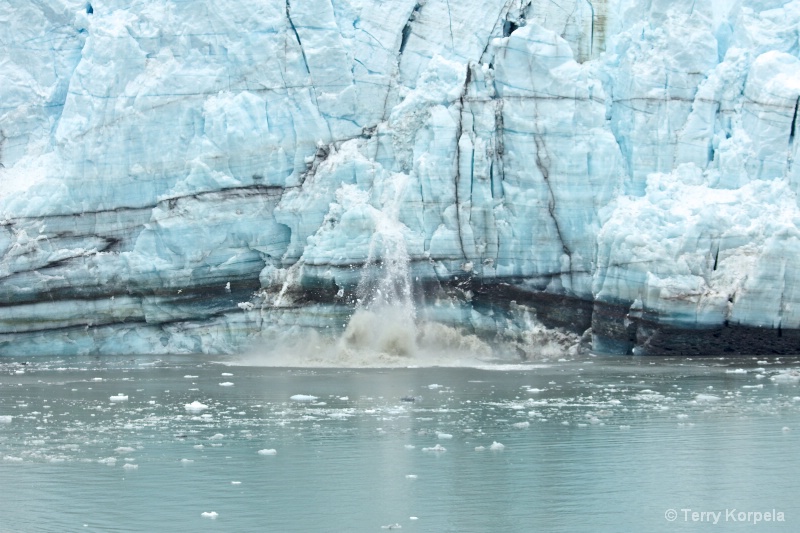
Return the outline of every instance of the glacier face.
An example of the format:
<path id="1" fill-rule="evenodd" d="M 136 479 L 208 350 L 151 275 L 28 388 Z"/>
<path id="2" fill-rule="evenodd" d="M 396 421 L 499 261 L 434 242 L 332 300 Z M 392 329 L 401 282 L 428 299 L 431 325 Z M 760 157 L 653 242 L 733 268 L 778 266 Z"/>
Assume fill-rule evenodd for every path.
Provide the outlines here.
<path id="1" fill-rule="evenodd" d="M 591 327 L 594 350 L 627 353 L 699 353 L 795 350 L 800 321 L 800 216 L 795 136 L 800 88 L 800 1 L 764 0 L 587 0 L 535 1 L 363 0 L 270 1 L 252 5 L 227 1 L 5 1 L 0 53 L 0 354 L 233 352 L 276 334 L 340 331 L 361 301 L 366 269 L 388 271 L 400 245 L 420 322 L 443 324 L 483 338 L 521 342 L 523 351 L 536 352 L 541 323 L 557 329 L 568 345 Z"/>

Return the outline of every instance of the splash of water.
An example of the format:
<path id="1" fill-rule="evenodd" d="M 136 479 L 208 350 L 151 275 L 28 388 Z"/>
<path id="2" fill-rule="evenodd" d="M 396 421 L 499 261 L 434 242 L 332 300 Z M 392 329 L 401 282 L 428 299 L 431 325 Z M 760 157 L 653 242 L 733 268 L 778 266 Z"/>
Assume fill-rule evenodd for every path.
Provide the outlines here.
<path id="1" fill-rule="evenodd" d="M 406 227 L 400 220 L 400 207 L 409 177 L 404 174 L 396 174 L 382 198 L 382 209 L 376 212 L 375 229 L 370 242 L 367 259 L 362 270 L 357 290 L 356 308 L 339 342 L 340 350 L 359 350 L 399 356 L 413 355 L 416 351 L 416 325 L 409 257 L 405 233 Z"/>

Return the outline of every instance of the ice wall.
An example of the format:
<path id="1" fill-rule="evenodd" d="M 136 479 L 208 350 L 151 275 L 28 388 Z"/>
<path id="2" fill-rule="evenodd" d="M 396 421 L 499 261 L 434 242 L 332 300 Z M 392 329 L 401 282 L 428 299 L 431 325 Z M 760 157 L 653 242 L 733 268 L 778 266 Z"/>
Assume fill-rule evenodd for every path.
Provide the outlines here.
<path id="1" fill-rule="evenodd" d="M 625 352 L 663 345 L 658 328 L 690 331 L 749 328 L 785 337 L 800 326 L 800 245 L 795 133 L 800 89 L 800 2 L 775 0 L 656 0 L 464 1 L 288 0 L 267 2 L 3 0 L 0 44 L 0 353 L 231 352 L 259 342 L 268 331 L 340 330 L 352 312 L 364 263 L 381 264 L 373 241 L 390 209 L 407 255 L 421 321 L 435 321 L 489 338 L 524 337 L 533 320 L 580 333 L 592 325 L 595 349 Z"/>

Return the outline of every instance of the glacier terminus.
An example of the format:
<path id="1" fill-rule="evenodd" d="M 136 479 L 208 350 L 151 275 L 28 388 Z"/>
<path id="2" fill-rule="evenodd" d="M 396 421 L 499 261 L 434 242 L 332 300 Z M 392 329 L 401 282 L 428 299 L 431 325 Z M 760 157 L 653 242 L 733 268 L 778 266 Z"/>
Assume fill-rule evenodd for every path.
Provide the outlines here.
<path id="1" fill-rule="evenodd" d="M 587 350 L 601 353 L 658 355 L 796 353 L 800 342 L 800 168 L 796 138 L 800 95 L 800 1 L 774 0 L 266 0 L 262 2 L 159 0 L 1 0 L 0 49 L 0 355 L 231 353 L 289 338 L 334 341 L 344 351 L 363 348 L 401 358 L 422 346 L 489 353 L 499 345 L 521 359 Z"/>

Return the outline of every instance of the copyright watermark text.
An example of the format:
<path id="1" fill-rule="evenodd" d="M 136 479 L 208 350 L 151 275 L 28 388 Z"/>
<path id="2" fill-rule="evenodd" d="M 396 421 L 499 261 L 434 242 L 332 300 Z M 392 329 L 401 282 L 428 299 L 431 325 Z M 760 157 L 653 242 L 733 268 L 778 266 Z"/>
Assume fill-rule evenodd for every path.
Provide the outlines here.
<path id="1" fill-rule="evenodd" d="M 670 522 L 680 521 L 685 522 L 696 522 L 709 523 L 715 525 L 721 523 L 742 523 L 757 524 L 763 522 L 785 522 L 785 516 L 784 512 L 774 509 L 757 511 L 742 510 L 733 508 L 715 511 L 704 511 L 687 508 L 682 508 L 679 510 L 671 509 L 667 509 L 664 515 L 666 520 Z"/>

